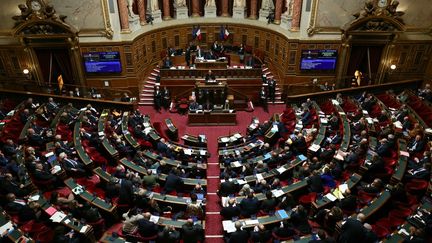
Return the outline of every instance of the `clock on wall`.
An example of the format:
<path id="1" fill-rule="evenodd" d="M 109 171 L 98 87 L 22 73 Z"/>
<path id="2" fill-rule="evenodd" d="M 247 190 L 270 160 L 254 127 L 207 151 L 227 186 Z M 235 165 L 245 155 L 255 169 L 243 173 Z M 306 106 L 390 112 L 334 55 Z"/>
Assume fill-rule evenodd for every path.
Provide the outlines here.
<path id="1" fill-rule="evenodd" d="M 27 1 L 27 4 L 29 8 L 33 11 L 37 12 L 41 11 L 43 6 L 43 2 L 40 0 L 31 0 Z"/>
<path id="2" fill-rule="evenodd" d="M 382 8 L 386 8 L 388 6 L 389 2 L 389 0 L 378 0 L 377 5 L 378 7 Z"/>

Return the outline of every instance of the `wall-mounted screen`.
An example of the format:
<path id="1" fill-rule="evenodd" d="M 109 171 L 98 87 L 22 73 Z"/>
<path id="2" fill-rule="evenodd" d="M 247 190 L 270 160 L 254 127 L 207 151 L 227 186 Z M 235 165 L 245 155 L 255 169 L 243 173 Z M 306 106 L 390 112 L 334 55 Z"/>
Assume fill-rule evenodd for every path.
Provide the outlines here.
<path id="1" fill-rule="evenodd" d="M 122 71 L 121 63 L 120 58 L 120 52 L 90 52 L 88 53 L 83 53 L 85 68 L 87 73 L 121 73 Z"/>
<path id="2" fill-rule="evenodd" d="M 300 69 L 303 71 L 309 70 L 314 71 L 312 70 L 323 71 L 332 71 L 336 69 L 337 55 L 337 50 L 302 50 L 301 57 Z"/>

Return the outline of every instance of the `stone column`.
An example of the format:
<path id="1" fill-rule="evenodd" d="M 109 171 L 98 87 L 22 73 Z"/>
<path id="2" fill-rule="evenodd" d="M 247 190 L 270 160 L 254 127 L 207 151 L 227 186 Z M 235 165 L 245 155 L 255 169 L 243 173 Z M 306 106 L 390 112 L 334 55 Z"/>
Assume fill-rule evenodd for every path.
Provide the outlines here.
<path id="1" fill-rule="evenodd" d="M 222 13 L 221 16 L 224 17 L 230 17 L 229 10 L 229 1 L 227 0 L 222 0 L 222 4 L 221 5 L 222 9 Z"/>
<path id="2" fill-rule="evenodd" d="M 171 19 L 170 12 L 170 0 L 163 0 L 163 20 L 169 20 Z"/>
<path id="3" fill-rule="evenodd" d="M 276 0 L 275 7 L 275 18 L 274 23 L 279 25 L 281 22 L 282 6 L 282 0 Z"/>
<path id="4" fill-rule="evenodd" d="M 257 0 L 251 0 L 250 5 L 250 14 L 249 18 L 252 19 L 257 19 L 258 4 Z"/>
<path id="5" fill-rule="evenodd" d="M 246 2 L 243 0 L 235 0 L 233 4 L 233 15 L 232 17 L 237 19 L 241 19 L 245 18 L 245 12 Z"/>
<path id="6" fill-rule="evenodd" d="M 293 0 L 293 11 L 292 16 L 291 31 L 299 31 L 300 26 L 301 12 L 303 0 Z"/>
<path id="7" fill-rule="evenodd" d="M 200 17 L 200 0 L 192 0 L 192 8 L 191 6 L 192 12 L 192 17 Z"/>
<path id="8" fill-rule="evenodd" d="M 141 25 L 145 25 L 146 23 L 146 13 L 145 4 L 145 0 L 138 0 L 137 3 L 139 15 L 140 23 Z"/>
<path id="9" fill-rule="evenodd" d="M 121 31 L 124 32 L 128 32 L 130 31 L 129 26 L 129 21 L 128 6 L 126 0 L 117 0 L 118 6 L 119 15 L 120 19 Z"/>
<path id="10" fill-rule="evenodd" d="M 291 29 L 292 13 L 292 4 L 293 0 L 284 0 L 286 1 L 286 5 L 287 9 L 282 15 L 281 20 L 281 27 L 287 30 Z"/>

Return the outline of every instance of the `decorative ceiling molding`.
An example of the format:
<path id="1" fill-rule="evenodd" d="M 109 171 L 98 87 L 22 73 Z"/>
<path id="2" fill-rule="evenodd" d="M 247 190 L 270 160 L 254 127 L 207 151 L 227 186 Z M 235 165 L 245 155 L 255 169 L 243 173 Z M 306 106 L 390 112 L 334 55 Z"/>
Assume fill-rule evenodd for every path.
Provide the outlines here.
<path id="1" fill-rule="evenodd" d="M 40 36 L 53 35 L 57 35 L 76 36 L 78 32 L 75 28 L 69 25 L 65 22 L 66 16 L 57 14 L 55 9 L 51 4 L 47 4 L 42 0 L 27 0 L 25 4 L 19 4 L 18 7 L 21 11 L 21 15 L 19 15 L 12 17 L 15 21 L 15 25 L 12 31 L 12 35 L 16 37 L 20 36 L 24 37 L 29 36 L 35 37 Z"/>

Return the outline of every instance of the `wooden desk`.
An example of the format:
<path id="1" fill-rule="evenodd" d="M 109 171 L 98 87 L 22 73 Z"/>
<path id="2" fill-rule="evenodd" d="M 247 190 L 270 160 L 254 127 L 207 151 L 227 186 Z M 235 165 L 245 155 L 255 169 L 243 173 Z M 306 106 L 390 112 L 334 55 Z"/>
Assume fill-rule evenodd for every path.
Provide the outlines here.
<path id="1" fill-rule="evenodd" d="M 83 192 L 79 194 L 80 197 L 88 202 L 93 205 L 101 209 L 110 213 L 113 213 L 116 208 L 116 206 L 110 203 L 108 203 L 84 189 L 83 188 Z M 64 182 L 67 187 L 72 190 L 78 186 L 80 186 L 71 178 L 68 179 L 64 181 Z"/>
<path id="2" fill-rule="evenodd" d="M 242 134 L 238 132 L 231 135 L 226 136 L 222 136 L 218 137 L 218 147 L 220 148 L 224 148 L 241 144 L 244 142 L 244 137 L 241 135 Z"/>
<path id="3" fill-rule="evenodd" d="M 239 77 L 250 78 L 259 78 L 261 81 L 262 71 L 260 68 L 245 69 L 237 68 L 225 68 L 227 67 L 219 69 L 212 69 L 212 73 L 217 77 L 224 78 L 222 77 L 229 78 L 235 78 Z M 160 72 L 161 82 L 167 78 L 194 78 L 192 79 L 199 78 L 204 78 L 207 73 L 208 73 L 208 69 L 201 69 L 199 68 L 195 69 L 191 69 L 161 69 Z"/>
<path id="4" fill-rule="evenodd" d="M 235 125 L 237 124 L 236 119 L 236 114 L 235 112 L 231 113 L 211 112 L 197 113 L 193 113 L 189 112 L 188 115 L 188 125 L 193 126 L 200 126 L 229 125 Z"/>
<path id="5" fill-rule="evenodd" d="M 104 109 L 101 114 L 98 123 L 98 130 L 99 136 L 103 134 L 102 144 L 104 148 L 107 152 L 112 158 L 116 158 L 118 155 L 119 154 L 115 147 L 111 144 L 106 136 L 105 132 L 105 128 L 106 120 L 109 114 L 110 114 L 110 110 L 108 109 Z"/>
<path id="6" fill-rule="evenodd" d="M 320 209 L 328 206 L 332 204 L 334 202 L 330 201 L 325 195 L 320 199 L 315 200 L 317 201 L 312 202 L 313 209 L 317 210 L 316 211 Z M 356 186 L 358 182 L 362 179 L 362 176 L 356 173 L 354 173 L 349 179 L 345 181 L 345 182 L 350 190 Z"/>
<path id="7" fill-rule="evenodd" d="M 123 114 L 121 126 L 122 126 L 122 131 L 123 135 L 128 143 L 130 145 L 136 149 L 138 149 L 140 146 L 138 142 L 135 139 L 130 133 L 128 127 L 129 112 L 124 112 Z"/>
<path id="8" fill-rule="evenodd" d="M 74 128 L 73 140 L 75 149 L 78 155 L 82 162 L 86 165 L 91 165 L 93 162 L 89 156 L 85 151 L 81 142 L 80 131 L 82 119 L 84 115 L 84 111 L 81 111 L 78 119 L 75 123 Z"/>
<path id="9" fill-rule="evenodd" d="M 162 162 L 162 161 L 168 165 L 175 167 L 180 166 L 180 168 L 190 169 L 194 166 L 196 166 L 200 169 L 201 169 L 205 170 L 207 167 L 205 163 L 188 163 L 188 165 L 186 166 L 182 165 L 182 162 L 177 160 L 174 160 L 169 158 L 163 157 L 153 152 L 149 151 L 145 151 L 143 155 L 150 159 L 157 162 Z"/>
<path id="10" fill-rule="evenodd" d="M 168 136 L 173 140 L 177 141 L 178 139 L 178 130 L 177 128 L 173 123 L 171 118 L 167 118 L 166 120 L 165 118 L 165 123 L 168 129 Z"/>
<path id="11" fill-rule="evenodd" d="M 335 109 L 336 109 L 343 124 L 343 138 L 340 146 L 340 150 L 344 151 L 342 152 L 346 152 L 348 151 L 351 138 L 351 130 L 350 125 L 347 119 L 346 114 L 340 105 L 334 105 Z"/>
<path id="12" fill-rule="evenodd" d="M 399 153 L 402 151 L 407 151 L 407 145 L 405 140 L 403 139 L 399 139 L 398 142 L 398 163 L 392 176 L 390 180 L 390 183 L 393 185 L 397 184 L 398 182 L 402 181 L 403 177 L 405 173 L 408 161 L 408 157 L 404 156 L 403 156 Z"/>
<path id="13" fill-rule="evenodd" d="M 207 139 L 205 135 L 200 135 L 196 136 L 192 135 L 186 134 L 185 135 L 181 137 L 185 144 L 185 145 L 198 147 L 202 147 L 207 148 Z"/>
<path id="14" fill-rule="evenodd" d="M 226 60 L 221 61 L 217 60 L 203 60 L 195 59 L 195 67 L 198 69 L 222 69 L 227 68 L 228 64 L 228 61 Z"/>
<path id="15" fill-rule="evenodd" d="M 196 90 L 201 90 L 201 89 L 217 91 L 216 90 L 222 91 L 226 90 L 227 86 L 227 82 L 218 80 L 216 82 L 212 83 L 208 82 L 207 84 L 204 80 L 200 80 L 196 82 L 195 85 Z"/>

